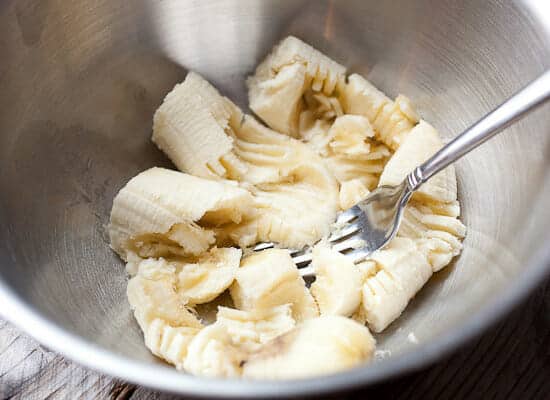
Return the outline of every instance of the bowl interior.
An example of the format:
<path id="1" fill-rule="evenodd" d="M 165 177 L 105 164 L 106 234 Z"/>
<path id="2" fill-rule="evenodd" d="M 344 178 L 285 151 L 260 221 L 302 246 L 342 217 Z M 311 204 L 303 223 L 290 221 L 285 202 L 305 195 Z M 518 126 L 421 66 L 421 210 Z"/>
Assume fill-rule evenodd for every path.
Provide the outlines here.
<path id="1" fill-rule="evenodd" d="M 201 392 L 192 379 L 181 379 L 148 354 L 125 297 L 126 279 L 122 263 L 109 249 L 106 231 L 112 198 L 131 176 L 149 167 L 171 165 L 150 141 L 153 114 L 167 92 L 192 69 L 202 74 L 224 93 L 246 109 L 245 78 L 278 40 L 293 33 L 356 72 L 363 73 L 390 96 L 405 93 L 418 107 L 422 116 L 436 126 L 448 140 L 550 66 L 550 24 L 531 2 L 456 2 L 451 0 L 406 2 L 351 1 L 329 2 L 289 1 L 112 1 L 7 1 L 0 3 L 0 189 L 0 280 L 37 315 L 122 359 L 141 361 L 160 378 L 158 386 L 184 392 Z M 432 356 L 434 343 L 450 345 L 448 338 L 494 314 L 499 304 L 543 268 L 536 259 L 548 244 L 550 213 L 543 201 L 550 193 L 550 112 L 540 109 L 456 164 L 464 221 L 468 228 L 463 254 L 450 266 L 435 275 L 398 321 L 379 337 L 379 349 L 391 351 L 393 366 L 413 355 L 417 364 Z M 379 379 L 375 372 L 386 359 L 348 375 L 349 384 Z M 259 394 L 267 387 L 257 383 L 249 386 Z M 138 376 L 124 376 L 135 381 L 152 384 Z M 76 358 L 75 349 L 60 349 Z M 416 336 L 418 344 L 408 339 L 410 332 Z"/>

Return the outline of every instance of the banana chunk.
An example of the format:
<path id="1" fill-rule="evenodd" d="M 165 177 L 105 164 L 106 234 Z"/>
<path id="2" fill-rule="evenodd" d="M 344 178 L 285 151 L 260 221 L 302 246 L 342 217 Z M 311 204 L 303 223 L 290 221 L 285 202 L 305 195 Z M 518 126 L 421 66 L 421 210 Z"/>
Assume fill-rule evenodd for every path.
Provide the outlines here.
<path id="1" fill-rule="evenodd" d="M 392 322 L 399 317 L 410 301 L 432 275 L 432 269 L 425 255 L 418 248 L 416 244 L 412 239 L 396 237 L 388 247 L 374 253 L 369 259 L 376 263 L 377 271 L 374 275 L 367 277 L 362 290 L 362 305 L 369 328 L 375 332 L 381 332 Z"/>
<path id="2" fill-rule="evenodd" d="M 174 88 L 166 97 L 154 116 L 152 140 L 173 162 L 180 170 L 198 176 L 211 178 L 223 175 L 224 168 L 221 162 L 222 158 L 231 151 L 233 143 L 231 138 L 225 132 L 228 127 L 228 121 L 234 111 L 234 107 L 228 99 L 222 96 L 207 82 L 197 74 L 190 72 L 183 83 L 177 84 Z"/>
<path id="3" fill-rule="evenodd" d="M 462 240 L 466 233 L 466 228 L 462 222 L 458 219 L 459 211 L 459 206 L 456 200 L 448 204 L 446 209 L 440 204 L 430 203 L 429 207 L 417 201 L 411 201 L 405 209 L 400 227 L 397 236 L 412 238 L 416 241 L 419 246 L 420 251 L 426 254 L 434 272 L 436 272 L 448 265 L 455 256 L 459 255 L 462 249 Z M 451 215 L 447 212 L 452 209 Z"/>
<path id="4" fill-rule="evenodd" d="M 424 121 L 420 121 L 410 132 L 387 163 L 380 178 L 380 185 L 396 185 L 402 182 L 409 173 L 417 166 L 424 162 L 441 148 L 443 144 L 437 131 L 431 125 Z M 457 200 L 457 192 L 456 175 L 453 166 L 450 166 L 434 176 L 418 189 L 413 196 L 418 199 L 422 199 L 429 202 L 451 202 Z"/>
<path id="5" fill-rule="evenodd" d="M 152 168 L 133 177 L 114 199 L 110 220 L 109 231 L 111 246 L 125 261 L 136 255 L 142 258 L 153 257 L 162 257 L 174 255 L 197 255 L 204 252 L 215 243 L 215 235 L 212 229 L 202 228 L 198 223 L 202 221 L 217 225 L 239 223 L 246 216 L 250 216 L 253 211 L 253 198 L 247 191 L 228 181 L 211 181 L 163 168 Z"/>
<path id="6" fill-rule="evenodd" d="M 245 311 L 219 306 L 217 316 L 216 323 L 220 324 L 226 328 L 234 343 L 243 349 L 250 352 L 258 350 L 260 346 L 273 339 L 289 331 L 294 328 L 295 322 L 292 316 L 292 309 L 290 304 L 286 304 L 268 309 L 262 309 L 249 311 Z"/>
<path id="7" fill-rule="evenodd" d="M 173 259 L 167 260 L 162 258 L 156 259 L 151 258 L 144 260 L 137 264 L 137 275 L 147 278 L 161 276 L 173 282 L 173 288 L 181 298 L 186 300 L 186 304 L 192 306 L 205 303 L 213 300 L 226 290 L 233 282 L 237 271 L 239 267 L 242 250 L 234 248 L 214 248 L 192 260 Z"/>
<path id="8" fill-rule="evenodd" d="M 399 231 L 398 236 L 411 238 L 415 239 L 420 251 L 425 254 L 434 272 L 438 271 L 450 263 L 453 257 L 457 256 L 462 248 L 461 240 L 465 235 L 466 228 L 459 219 L 460 207 L 457 201 L 457 189 L 456 174 L 454 168 L 450 166 L 433 177 L 421 186 L 405 209 Z M 380 178 L 379 185 L 395 185 L 399 183 L 418 165 L 425 161 L 442 147 L 442 142 L 438 133 L 431 125 L 424 121 L 420 121 L 410 132 L 388 162 Z"/>
<path id="9" fill-rule="evenodd" d="M 187 353 L 183 366 L 186 371 L 195 375 L 199 375 L 209 377 L 239 377 L 242 372 L 241 364 L 247 355 L 237 346 L 233 344 L 231 336 L 225 327 L 217 323 L 215 323 L 203 329 L 197 334 L 193 338 L 188 346 Z"/>
<path id="10" fill-rule="evenodd" d="M 210 252 L 202 255 L 196 263 L 187 263 L 180 261 L 169 261 L 162 259 L 149 259 L 141 261 L 137 266 L 136 276 L 130 279 L 127 289 L 127 295 L 137 321 L 144 333 L 145 343 L 152 353 L 175 365 L 179 369 L 183 368 L 189 344 L 202 327 L 191 306 L 214 299 L 232 284 L 239 263 L 241 250 L 212 248 Z"/>
<path id="11" fill-rule="evenodd" d="M 179 327 L 202 328 L 202 325 L 198 319 L 188 307 L 188 300 L 183 294 L 178 292 L 174 266 L 157 268 L 159 267 L 148 265 L 142 272 L 129 280 L 127 288 L 127 295 L 128 299 L 137 321 L 141 328 L 144 332 L 148 331 L 149 326 L 153 320 L 160 319 L 175 327 Z"/>
<path id="12" fill-rule="evenodd" d="M 274 241 L 283 246 L 296 247 L 312 244 L 328 233 L 328 226 L 334 219 L 338 208 L 337 183 L 319 156 L 305 144 L 265 127 L 252 117 L 245 114 L 196 73 L 189 73 L 185 81 L 174 89 L 157 112 L 159 122 L 169 120 L 173 122 L 155 124 L 153 139 L 167 154 L 181 170 L 206 178 L 222 178 L 237 180 L 246 185 L 254 195 L 254 208 L 258 210 L 258 219 L 252 219 L 238 227 L 232 226 L 225 236 L 242 246 L 247 246 L 259 241 Z M 201 113 L 193 113 L 194 106 L 201 106 Z M 189 121 L 199 119 L 202 123 L 190 124 Z M 297 216 L 302 216 L 300 224 L 296 224 Z"/>
<path id="13" fill-rule="evenodd" d="M 192 263 L 183 263 L 177 267 L 177 285 L 178 289 L 188 300 L 191 305 L 206 303 L 214 299 L 229 287 L 233 282 L 239 266 L 242 253 L 242 250 L 234 248 L 213 248 L 208 253 L 201 255 L 197 261 Z"/>
<path id="14" fill-rule="evenodd" d="M 151 351 L 155 355 L 174 365 L 178 370 L 182 370 L 187 353 L 188 347 L 191 341 L 200 330 L 199 328 L 183 327 L 174 327 L 169 324 L 163 319 L 157 318 L 152 321 L 147 327 L 144 333 L 145 344 Z"/>
<path id="15" fill-rule="evenodd" d="M 337 316 L 323 316 L 308 320 L 300 324 L 293 330 L 264 345 L 258 352 L 253 354 L 245 361 L 243 369 L 243 376 L 258 379 L 294 379 L 333 373 L 356 366 L 371 359 L 375 349 L 375 341 L 366 327 L 348 318 Z"/>
<path id="16" fill-rule="evenodd" d="M 378 139 L 394 150 L 398 148 L 408 134 L 418 121 L 419 117 L 412 105 L 409 99 L 404 96 L 400 95 L 393 101 L 363 77 L 357 74 L 353 74 L 348 77 L 348 81 L 340 99 L 342 104 L 343 109 L 346 114 L 354 114 L 366 116 L 372 125 L 377 139 Z"/>
<path id="17" fill-rule="evenodd" d="M 281 249 L 270 249 L 255 253 L 243 259 L 233 284 L 230 288 L 231 296 L 237 308 L 247 311 L 268 309 L 286 304 L 291 304 L 293 317 L 296 321 L 300 321 L 319 316 L 317 306 L 292 260 L 288 251 Z"/>
<path id="18" fill-rule="evenodd" d="M 311 286 L 311 293 L 318 304 L 321 315 L 335 315 L 350 316 L 356 311 L 361 302 L 361 289 L 362 275 L 357 266 L 344 255 L 332 249 L 325 245 L 321 244 L 315 246 L 313 250 L 313 259 L 312 263 L 315 271 L 316 278 L 314 282 Z"/>
<path id="19" fill-rule="evenodd" d="M 182 171 L 201 177 L 214 179 L 223 178 L 249 182 L 253 184 L 278 181 L 299 158 L 300 143 L 270 130 L 242 112 L 235 104 L 220 94 L 218 90 L 196 73 L 189 72 L 183 83 L 176 85 L 166 98 L 155 114 L 152 140 L 174 163 Z"/>
<path id="20" fill-rule="evenodd" d="M 166 97 L 163 103 L 156 112 L 152 139 L 168 156 L 180 170 L 201 177 L 218 179 L 222 178 L 242 181 L 254 184 L 277 182 L 284 178 L 300 161 L 309 149 L 301 143 L 264 126 L 250 116 L 245 114 L 233 103 L 219 93 L 217 89 L 195 72 L 189 72 L 183 83 L 177 85 Z"/>
<path id="21" fill-rule="evenodd" d="M 337 98 L 333 96 L 339 87 L 343 87 L 345 80 L 345 68 L 296 37 L 290 36 L 280 42 L 257 68 L 254 75 L 247 79 L 250 108 L 269 126 L 275 130 L 294 137 L 300 137 L 299 130 L 300 113 L 307 109 L 326 118 L 332 118 L 338 114 L 342 114 L 341 107 Z"/>

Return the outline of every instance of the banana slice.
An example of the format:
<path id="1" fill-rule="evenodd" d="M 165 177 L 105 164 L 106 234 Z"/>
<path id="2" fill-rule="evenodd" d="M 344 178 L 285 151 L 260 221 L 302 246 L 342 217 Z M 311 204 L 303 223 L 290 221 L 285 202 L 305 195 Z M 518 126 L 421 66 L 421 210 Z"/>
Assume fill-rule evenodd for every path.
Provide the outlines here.
<path id="1" fill-rule="evenodd" d="M 173 162 L 180 170 L 201 177 L 215 177 L 224 175 L 223 157 L 231 151 L 233 145 L 232 140 L 226 133 L 228 122 L 235 110 L 233 104 L 226 98 L 220 95 L 215 88 L 197 74 L 190 72 L 183 83 L 177 84 L 174 88 L 166 97 L 154 116 L 152 140 Z"/>
<path id="2" fill-rule="evenodd" d="M 245 311 L 224 307 L 218 307 L 216 323 L 224 326 L 231 337 L 233 342 L 243 349 L 250 352 L 258 350 L 261 345 L 294 328 L 295 322 L 292 316 L 292 311 L 290 303 L 268 309 Z"/>
<path id="3" fill-rule="evenodd" d="M 206 251 L 216 241 L 213 230 L 203 228 L 197 223 L 201 221 L 212 224 L 239 223 L 244 216 L 251 216 L 253 211 L 253 198 L 247 191 L 228 181 L 210 181 L 174 171 L 161 168 L 152 168 L 132 178 L 114 199 L 109 228 L 111 246 L 125 261 L 135 253 L 142 258 L 178 255 L 197 255 Z"/>
<path id="4" fill-rule="evenodd" d="M 187 353 L 183 366 L 186 371 L 195 375 L 199 375 L 209 377 L 239 377 L 242 372 L 241 364 L 246 357 L 246 354 L 233 344 L 232 339 L 226 328 L 220 324 L 214 323 L 197 333 L 188 346 Z"/>
<path id="5" fill-rule="evenodd" d="M 356 311 L 361 302 L 361 281 L 362 275 L 358 268 L 344 255 L 330 248 L 324 244 L 319 244 L 314 247 L 312 264 L 315 271 L 316 278 L 310 289 L 313 296 L 318 304 L 321 315 L 335 315 L 350 316 Z"/>
<path id="6" fill-rule="evenodd" d="M 398 234 L 399 236 L 415 239 L 419 248 L 426 256 L 434 272 L 438 271 L 448 264 L 462 249 L 461 239 L 465 236 L 465 226 L 459 221 L 460 208 L 457 200 L 457 190 L 456 175 L 452 165 L 433 177 L 416 192 L 405 210 Z M 442 147 L 442 142 L 437 131 L 425 121 L 420 121 L 411 131 L 386 165 L 379 182 L 380 185 L 395 185 L 400 183 L 406 175 L 436 152 Z"/>
<path id="7" fill-rule="evenodd" d="M 160 319 L 175 327 L 179 327 L 202 328 L 201 323 L 188 307 L 188 301 L 186 297 L 177 291 L 175 271 L 175 266 L 164 266 L 160 268 L 149 265 L 148 268 L 144 268 L 143 272 L 130 279 L 127 288 L 127 295 L 128 299 L 137 321 L 144 332 L 148 331 L 148 327 L 153 320 Z"/>
<path id="8" fill-rule="evenodd" d="M 376 262 L 377 272 L 366 279 L 362 290 L 362 305 L 369 328 L 375 332 L 381 332 L 402 313 L 410 300 L 428 280 L 432 274 L 432 269 L 425 255 L 418 248 L 416 244 L 412 239 L 396 237 L 390 243 L 388 247 L 373 254 L 369 260 Z"/>
<path id="9" fill-rule="evenodd" d="M 386 165 L 380 179 L 380 185 L 396 185 L 402 182 L 405 177 L 417 166 L 426 160 L 440 149 L 443 145 L 438 133 L 431 125 L 424 121 L 420 121 L 410 132 L 390 159 Z M 457 194 L 456 175 L 453 167 L 452 165 L 433 177 L 420 187 L 414 195 L 415 198 L 429 202 L 451 202 L 457 200 Z"/>
<path id="10" fill-rule="evenodd" d="M 187 352 L 187 348 L 193 338 L 203 326 L 189 305 L 211 300 L 223 292 L 232 282 L 239 263 L 241 251 L 236 249 L 214 249 L 202 256 L 200 263 L 188 264 L 178 261 L 169 262 L 163 259 L 149 259 L 141 261 L 137 267 L 137 275 L 130 279 L 127 289 L 127 295 L 137 321 L 144 332 L 145 344 L 154 354 L 175 365 L 178 369 L 182 369 Z"/>
<path id="11" fill-rule="evenodd" d="M 148 279 L 152 276 L 156 277 L 161 275 L 172 282 L 174 289 L 181 298 L 186 300 L 186 304 L 192 306 L 208 302 L 216 298 L 228 288 L 232 283 L 239 267 L 242 250 L 234 248 L 214 248 L 191 261 L 185 261 L 181 259 L 166 260 L 162 258 L 156 259 L 146 259 L 137 264 L 137 274 Z"/>
<path id="12" fill-rule="evenodd" d="M 348 77 L 348 81 L 340 99 L 345 113 L 363 115 L 367 117 L 374 129 L 377 138 L 392 149 L 397 149 L 403 141 L 406 136 L 416 124 L 419 118 L 410 101 L 405 96 L 399 95 L 394 102 L 367 80 L 358 74 L 353 74 Z"/>
<path id="13" fill-rule="evenodd" d="M 250 107 L 258 117 L 262 119 L 268 126 L 275 130 L 291 136 L 298 137 L 297 121 L 298 115 L 302 100 L 303 90 L 306 80 L 307 66 L 301 63 L 297 63 L 289 65 L 282 65 L 276 70 L 268 66 L 267 60 L 256 69 L 256 74 L 247 80 Z"/>
<path id="14" fill-rule="evenodd" d="M 294 320 L 301 321 L 319 315 L 316 303 L 311 295 L 290 256 L 288 250 L 278 249 L 270 249 L 255 253 L 243 259 L 233 284 L 230 288 L 231 296 L 237 308 L 247 311 L 268 309 L 285 304 L 292 304 L 292 312 Z"/>
<path id="15" fill-rule="evenodd" d="M 149 324 L 144 332 L 145 344 L 151 351 L 155 355 L 174 365 L 178 370 L 182 370 L 187 353 L 188 347 L 191 341 L 201 329 L 196 328 L 186 327 L 174 327 L 169 324 L 163 319 L 157 318 Z"/>
<path id="16" fill-rule="evenodd" d="M 458 218 L 458 201 L 450 202 L 446 210 L 442 207 L 430 207 L 423 205 L 417 201 L 411 201 L 405 209 L 399 230 L 397 235 L 415 239 L 421 251 L 426 254 L 434 272 L 438 271 L 450 263 L 453 257 L 457 256 L 462 251 L 462 245 L 461 241 L 464 237 L 466 233 L 466 228 Z M 449 216 L 449 208 L 453 209 Z"/>
<path id="17" fill-rule="evenodd" d="M 430 179 L 414 194 L 413 198 L 405 210 L 398 235 L 416 239 L 420 249 L 427 257 L 434 272 L 440 270 L 450 262 L 453 257 L 459 254 L 462 248 L 461 240 L 465 235 L 465 226 L 459 221 L 460 208 L 457 200 L 457 190 L 456 175 L 452 165 Z M 421 121 L 411 131 L 387 164 L 380 178 L 380 185 L 394 185 L 400 183 L 408 173 L 427 159 L 442 147 L 442 142 L 437 131 L 425 121 Z"/>
<path id="18" fill-rule="evenodd" d="M 177 274 L 177 283 L 178 291 L 188 298 L 190 305 L 206 303 L 212 300 L 218 296 L 230 286 L 233 282 L 239 266 L 242 253 L 241 249 L 231 248 L 213 248 L 207 253 L 200 256 L 196 263 L 183 263 L 178 267 Z"/>
<path id="19" fill-rule="evenodd" d="M 249 182 L 253 184 L 279 181 L 291 170 L 300 159 L 300 150 L 306 148 L 301 143 L 271 130 L 257 122 L 253 117 L 243 114 L 239 108 L 199 75 L 190 71 L 183 83 L 179 84 L 168 94 L 156 113 L 152 140 L 163 150 L 179 169 L 199 177 L 212 178 L 224 178 Z"/>
<path id="20" fill-rule="evenodd" d="M 338 99 L 334 95 L 338 87 L 343 87 L 345 79 L 345 68 L 294 36 L 290 36 L 280 42 L 257 68 L 254 75 L 247 79 L 250 108 L 269 126 L 275 130 L 294 137 L 299 137 L 298 123 L 301 111 L 313 108 L 316 113 L 331 118 L 342 112 Z"/>
<path id="21" fill-rule="evenodd" d="M 247 232 L 237 243 L 243 247 L 258 241 L 275 241 L 283 246 L 300 247 L 315 242 L 328 233 L 328 226 L 334 218 L 338 208 L 337 183 L 319 156 L 305 144 L 267 128 L 250 116 L 245 115 L 232 103 L 218 93 L 216 89 L 198 75 L 190 72 L 183 84 L 176 87 L 157 112 L 160 123 L 155 125 L 153 139 L 181 169 L 206 178 L 219 177 L 236 180 L 249 185 L 249 189 L 254 193 L 255 208 L 259 211 L 258 219 L 252 219 L 238 227 L 232 226 L 226 234 L 218 234 L 235 241 L 243 232 Z M 201 106 L 201 113 L 194 113 L 195 106 Z M 307 216 L 296 225 L 297 216 Z M 188 123 L 200 119 L 200 123 Z"/>
<path id="22" fill-rule="evenodd" d="M 330 374 L 356 366 L 371 359 L 374 353 L 375 341 L 366 327 L 350 319 L 339 316 L 324 316 L 308 320 L 300 324 L 293 330 L 264 345 L 262 349 L 252 355 L 245 361 L 243 369 L 243 376 L 258 379 L 294 379 L 320 375 Z"/>

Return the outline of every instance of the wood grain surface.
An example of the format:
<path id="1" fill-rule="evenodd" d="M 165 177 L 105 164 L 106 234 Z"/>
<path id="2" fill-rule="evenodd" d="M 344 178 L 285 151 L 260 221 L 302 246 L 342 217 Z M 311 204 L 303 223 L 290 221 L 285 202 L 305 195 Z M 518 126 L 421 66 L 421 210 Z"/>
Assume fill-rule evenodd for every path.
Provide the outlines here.
<path id="1" fill-rule="evenodd" d="M 421 371 L 376 386 L 330 396 L 331 399 L 367 399 L 371 398 L 412 399 L 550 399 L 550 279 L 505 318 L 482 335 L 443 360 Z M 122 382 L 86 369 L 69 361 L 38 344 L 7 322 L 0 320 L 0 399 L 20 400 L 65 399 L 169 400 L 177 397 Z"/>

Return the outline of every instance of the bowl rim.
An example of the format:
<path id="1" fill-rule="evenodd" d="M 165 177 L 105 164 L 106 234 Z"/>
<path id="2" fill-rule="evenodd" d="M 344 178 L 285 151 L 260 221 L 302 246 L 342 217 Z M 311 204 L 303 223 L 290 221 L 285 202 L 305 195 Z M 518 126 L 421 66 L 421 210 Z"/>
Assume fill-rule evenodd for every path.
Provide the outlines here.
<path id="1" fill-rule="evenodd" d="M 510 282 L 501 290 L 503 295 L 486 303 L 477 311 L 459 328 L 428 343 L 420 344 L 415 351 L 410 351 L 374 364 L 368 364 L 331 375 L 303 379 L 276 381 L 254 381 L 242 379 L 234 380 L 197 377 L 179 372 L 170 367 L 133 360 L 125 356 L 117 354 L 90 342 L 57 325 L 23 300 L 0 277 L 0 304 L 4 305 L 0 311 L 2 317 L 11 322 L 42 344 L 64 356 L 68 359 L 102 373 L 139 385 L 158 390 L 180 394 L 214 398 L 283 397 L 326 394 L 380 382 L 422 368 L 440 359 L 481 332 L 500 318 L 515 305 L 525 298 L 536 285 L 541 282 L 546 275 L 550 275 L 550 230 L 542 242 L 542 246 L 530 257 L 527 263 L 531 267 L 524 272 L 520 279 Z"/>

